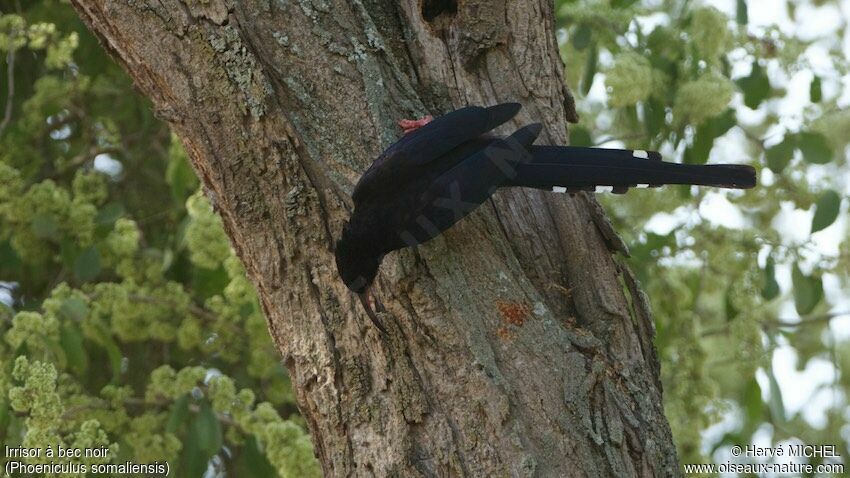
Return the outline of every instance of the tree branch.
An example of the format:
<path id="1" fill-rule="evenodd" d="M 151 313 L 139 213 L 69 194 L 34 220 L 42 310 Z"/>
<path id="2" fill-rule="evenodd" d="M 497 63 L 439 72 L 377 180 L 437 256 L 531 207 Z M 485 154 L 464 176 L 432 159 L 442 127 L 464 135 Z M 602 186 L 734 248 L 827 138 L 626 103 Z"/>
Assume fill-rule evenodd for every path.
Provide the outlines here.
<path id="1" fill-rule="evenodd" d="M 850 311 L 842 311 L 838 312 L 833 312 L 820 315 L 803 317 L 797 319 L 787 318 L 781 318 L 773 320 L 768 320 L 760 321 L 762 328 L 766 329 L 781 328 L 796 328 L 818 324 L 827 323 L 836 318 L 846 316 L 850 316 Z M 721 326 L 709 329 L 705 331 L 700 335 L 703 337 L 707 337 L 724 334 L 730 332 L 730 326 L 726 324 Z"/>
<path id="2" fill-rule="evenodd" d="M 7 55 L 7 96 L 4 114 L 2 121 L 0 121 L 0 137 L 8 125 L 11 121 L 13 112 L 13 107 L 15 90 L 14 77 L 14 69 L 16 54 L 16 50 L 13 46 L 9 51 Z"/>

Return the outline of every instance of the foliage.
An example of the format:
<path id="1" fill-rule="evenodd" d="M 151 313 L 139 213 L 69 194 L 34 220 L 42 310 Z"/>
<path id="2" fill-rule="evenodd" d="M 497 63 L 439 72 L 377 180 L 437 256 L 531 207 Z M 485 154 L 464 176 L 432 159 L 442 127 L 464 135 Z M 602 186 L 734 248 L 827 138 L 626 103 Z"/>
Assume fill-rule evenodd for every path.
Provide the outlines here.
<path id="1" fill-rule="evenodd" d="M 152 116 L 149 104 L 132 91 L 131 82 L 105 54 L 67 4 L 54 0 L 20 2 L 0 0 L 0 92 L 0 233 L 0 354 L 0 441 L 9 446 L 44 447 L 110 447 L 107 457 L 82 459 L 78 462 L 149 463 L 168 461 L 173 476 L 318 476 L 320 472 L 304 425 L 296 410 L 289 380 L 269 336 L 258 300 L 222 229 L 220 220 L 203 194 L 178 141 Z M 32 463 L 51 461 L 45 457 L 26 460 Z"/>
<path id="2" fill-rule="evenodd" d="M 603 199 L 617 227 L 631 247 L 629 261 L 648 293 L 655 314 L 667 412 L 683 462 L 706 462 L 705 455 L 729 459 L 722 451 L 760 439 L 778 443 L 795 437 L 809 444 L 836 444 L 846 458 L 850 453 L 840 431 L 847 426 L 846 395 L 850 378 L 839 372 L 850 353 L 850 343 L 836 335 L 830 321 L 846 314 L 850 265 L 850 241 L 847 237 L 847 146 L 850 139 L 850 110 L 840 106 L 841 82 L 847 82 L 848 64 L 840 40 L 847 37 L 847 23 L 804 39 L 777 25 L 751 25 L 752 8 L 787 10 L 793 23 L 797 14 L 841 15 L 834 1 L 731 2 L 737 9 L 724 13 L 707 3 L 685 1 L 563 0 L 556 3 L 568 83 L 577 91 L 581 123 L 570 130 L 573 143 L 660 150 L 669 159 L 687 163 L 738 162 L 755 165 L 760 175 L 759 188 L 745 192 L 678 187 Z M 835 382 L 820 385 L 833 399 L 818 422 L 786 409 L 777 377 L 796 372 L 774 366 L 780 351 L 797 356 L 800 371 L 811 364 L 831 363 L 835 368 Z"/>

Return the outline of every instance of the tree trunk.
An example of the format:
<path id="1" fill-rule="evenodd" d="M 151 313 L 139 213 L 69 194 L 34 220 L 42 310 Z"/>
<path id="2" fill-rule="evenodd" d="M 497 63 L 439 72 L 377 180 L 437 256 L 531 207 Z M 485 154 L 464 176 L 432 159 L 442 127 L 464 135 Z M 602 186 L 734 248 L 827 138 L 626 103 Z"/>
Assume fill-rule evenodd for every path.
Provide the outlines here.
<path id="1" fill-rule="evenodd" d="M 356 299 L 336 276 L 333 245 L 349 212 L 352 186 L 371 161 L 400 135 L 396 119 L 441 113 L 462 105 L 520 101 L 525 107 L 511 127 L 537 120 L 546 126 L 540 142 L 567 143 L 565 120 L 576 120 L 572 97 L 565 86 L 553 20 L 551 1 L 462 0 L 344 1 L 315 0 L 71 0 L 83 18 L 180 137 L 260 295 L 271 332 L 287 366 L 324 470 L 327 476 L 677 476 L 677 458 L 663 410 L 651 315 L 632 274 L 612 257 L 611 250 L 624 250 L 592 196 L 569 197 L 524 190 L 502 191 L 470 217 L 427 245 L 387 256 L 375 292 L 389 311 L 381 316 L 390 333 L 383 337 L 369 322 Z"/>

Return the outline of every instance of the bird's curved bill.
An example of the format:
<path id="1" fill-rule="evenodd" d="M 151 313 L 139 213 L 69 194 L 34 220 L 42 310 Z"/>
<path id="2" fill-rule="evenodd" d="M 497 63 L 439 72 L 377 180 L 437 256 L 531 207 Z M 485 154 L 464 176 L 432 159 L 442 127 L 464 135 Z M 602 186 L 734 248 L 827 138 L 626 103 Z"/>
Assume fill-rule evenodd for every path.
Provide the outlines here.
<path id="1" fill-rule="evenodd" d="M 382 304 L 378 302 L 372 293 L 370 288 L 367 287 L 363 292 L 357 294 L 360 301 L 363 307 L 373 324 L 385 335 L 389 334 L 380 321 L 375 311 L 376 309 L 380 312 L 384 312 L 385 310 Z"/>

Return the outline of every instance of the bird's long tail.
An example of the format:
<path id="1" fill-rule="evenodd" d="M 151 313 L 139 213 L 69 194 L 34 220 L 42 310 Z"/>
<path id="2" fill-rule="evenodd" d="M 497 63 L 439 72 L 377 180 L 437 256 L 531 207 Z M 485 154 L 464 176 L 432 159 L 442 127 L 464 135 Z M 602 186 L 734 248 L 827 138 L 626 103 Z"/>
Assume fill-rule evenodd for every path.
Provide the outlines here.
<path id="1" fill-rule="evenodd" d="M 744 189 L 754 187 L 756 182 L 755 170 L 751 166 L 726 164 L 712 165 L 694 165 L 663 162 L 659 153 L 639 150 L 625 150 L 554 146 L 531 146 L 532 161 L 515 165 L 516 173 L 504 186 L 532 187 L 560 192 L 593 191 L 610 191 L 621 194 L 631 187 L 651 187 L 669 184 L 682 184 Z"/>

